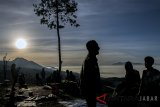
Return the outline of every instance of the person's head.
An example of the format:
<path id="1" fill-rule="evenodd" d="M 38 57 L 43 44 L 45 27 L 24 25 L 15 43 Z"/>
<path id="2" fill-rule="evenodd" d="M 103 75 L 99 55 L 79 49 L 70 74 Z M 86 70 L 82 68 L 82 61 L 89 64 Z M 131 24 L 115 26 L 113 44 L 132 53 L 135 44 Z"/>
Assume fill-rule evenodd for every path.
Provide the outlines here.
<path id="1" fill-rule="evenodd" d="M 126 72 L 132 71 L 133 70 L 133 66 L 131 62 L 129 62 L 129 61 L 125 63 L 125 66 Z"/>
<path id="2" fill-rule="evenodd" d="M 98 55 L 99 53 L 99 49 L 100 49 L 97 42 L 95 40 L 91 40 L 87 42 L 86 47 L 89 53 L 89 54 L 94 55 Z"/>
<path id="3" fill-rule="evenodd" d="M 154 63 L 154 58 L 150 56 L 146 56 L 148 57 L 145 57 L 144 62 L 145 60 L 145 67 L 147 68 L 151 68 Z"/>
<path id="4" fill-rule="evenodd" d="M 66 70 L 66 73 L 69 74 L 69 70 Z"/>
<path id="5" fill-rule="evenodd" d="M 70 75 L 74 74 L 72 73 L 74 72 L 70 71 Z"/>

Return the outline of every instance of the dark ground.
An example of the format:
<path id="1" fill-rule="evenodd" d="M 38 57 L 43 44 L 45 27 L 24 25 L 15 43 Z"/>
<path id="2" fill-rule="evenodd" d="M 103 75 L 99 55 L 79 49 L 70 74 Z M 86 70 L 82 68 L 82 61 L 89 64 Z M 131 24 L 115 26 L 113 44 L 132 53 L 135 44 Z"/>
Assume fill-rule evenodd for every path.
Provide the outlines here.
<path id="1" fill-rule="evenodd" d="M 79 92 L 77 88 L 78 87 L 73 84 L 75 83 L 66 83 L 64 82 L 60 89 L 58 94 L 54 92 L 53 93 L 52 87 L 48 86 L 44 87 L 45 86 L 38 86 L 34 84 L 30 85 L 27 85 L 28 89 L 23 88 L 21 89 L 18 88 L 18 84 L 17 83 L 15 89 L 16 87 L 15 104 L 19 107 L 26 107 L 25 105 L 29 105 L 27 107 L 61 107 L 65 107 L 65 106 L 57 102 L 61 101 L 74 100 L 72 99 L 80 98 L 79 94 L 76 93 L 80 93 Z M 5 107 L 5 106 L 8 102 L 10 98 L 5 96 L 8 95 L 10 91 L 10 85 L 6 86 L 3 86 L 1 83 L 0 88 L 0 107 Z M 107 86 L 115 88 L 123 79 L 124 78 L 118 78 L 114 77 L 112 78 L 102 78 L 102 82 L 103 86 Z M 111 90 L 110 93 L 108 90 L 108 88 L 104 88 L 103 92 L 104 91 L 108 93 L 112 94 Z M 30 96 L 29 94 L 30 92 Z"/>

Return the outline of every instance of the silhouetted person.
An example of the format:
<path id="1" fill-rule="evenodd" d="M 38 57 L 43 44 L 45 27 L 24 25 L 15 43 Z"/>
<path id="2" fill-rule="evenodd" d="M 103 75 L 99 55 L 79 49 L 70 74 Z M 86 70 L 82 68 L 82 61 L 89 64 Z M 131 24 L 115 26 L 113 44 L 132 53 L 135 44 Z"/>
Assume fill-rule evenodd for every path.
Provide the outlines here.
<path id="1" fill-rule="evenodd" d="M 56 70 L 55 72 L 54 70 L 54 76 L 56 76 L 52 79 L 54 79 L 56 83 L 61 83 L 61 75 L 59 71 L 60 70 Z"/>
<path id="2" fill-rule="evenodd" d="M 145 66 L 147 69 L 143 71 L 141 86 L 140 91 L 140 95 L 147 96 L 160 96 L 160 72 L 156 69 L 151 66 L 154 64 L 154 60 L 151 56 L 147 56 L 147 58 L 146 56 L 144 60 L 145 62 Z"/>
<path id="3" fill-rule="evenodd" d="M 49 75 L 46 79 L 46 83 L 48 84 L 53 82 L 53 74 Z"/>
<path id="4" fill-rule="evenodd" d="M 59 71 L 57 70 L 53 72 L 53 82 L 55 83 L 59 83 L 60 82 L 60 78 L 61 78 L 59 74 Z"/>
<path id="5" fill-rule="evenodd" d="M 10 98 L 8 104 L 7 103 L 6 107 L 15 107 L 15 103 L 14 105 L 15 101 L 15 85 L 17 81 L 18 75 L 20 68 L 16 69 L 16 64 L 12 64 L 11 67 L 11 71 L 12 81 L 12 85 L 10 94 Z"/>
<path id="6" fill-rule="evenodd" d="M 109 107 L 116 107 L 120 106 L 124 107 L 122 106 L 129 107 L 137 107 L 137 103 L 138 99 L 137 101 L 136 96 L 138 95 L 140 83 L 140 75 L 138 71 L 133 69 L 133 66 L 131 62 L 126 62 L 125 64 L 125 68 L 126 72 L 124 80 L 121 84 L 119 84 L 115 90 L 114 94 L 113 92 L 113 97 L 111 100 L 110 98 Z M 133 99 L 130 99 L 130 102 L 128 99 L 129 97 Z M 115 100 L 112 99 L 117 99 Z"/>
<path id="7" fill-rule="evenodd" d="M 24 73 L 21 73 L 19 76 L 19 86 L 20 84 L 19 88 L 20 88 L 24 87 L 25 83 L 25 78 Z"/>
<path id="8" fill-rule="evenodd" d="M 88 41 L 86 45 L 87 51 L 88 49 L 88 54 L 85 60 L 83 66 L 82 64 L 82 68 L 80 76 L 81 81 L 80 85 L 81 91 L 82 96 L 86 99 L 88 107 L 96 107 L 96 94 L 99 93 L 100 93 L 101 87 L 100 76 L 99 67 L 97 61 L 96 55 L 100 54 L 99 53 L 99 49 L 100 49 L 96 41 L 94 40 L 90 40 L 92 41 Z"/>
<path id="9" fill-rule="evenodd" d="M 66 70 L 66 80 L 69 80 L 69 70 Z"/>
<path id="10" fill-rule="evenodd" d="M 75 76 L 71 70 L 69 73 L 69 80 L 71 81 L 75 81 L 76 80 Z"/>
<path id="11" fill-rule="evenodd" d="M 140 75 L 138 71 L 133 69 L 133 66 L 131 62 L 126 62 L 125 64 L 125 68 L 126 72 L 125 79 L 120 85 L 118 85 L 115 91 L 117 92 L 117 96 L 134 96 L 138 95 L 140 82 Z"/>
<path id="12" fill-rule="evenodd" d="M 42 80 L 39 75 L 39 73 L 36 73 L 36 79 L 37 85 L 42 85 Z"/>
<path id="13" fill-rule="evenodd" d="M 45 72 L 45 68 L 42 68 L 41 74 L 42 80 L 42 82 L 43 86 L 45 83 L 45 79 L 46 73 Z"/>

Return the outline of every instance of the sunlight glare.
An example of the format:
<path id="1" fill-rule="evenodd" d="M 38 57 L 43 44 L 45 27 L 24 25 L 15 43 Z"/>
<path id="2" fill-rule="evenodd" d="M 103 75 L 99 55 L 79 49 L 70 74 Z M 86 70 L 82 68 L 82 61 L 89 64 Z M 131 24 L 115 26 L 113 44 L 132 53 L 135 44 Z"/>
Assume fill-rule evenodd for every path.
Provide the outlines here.
<path id="1" fill-rule="evenodd" d="M 27 44 L 26 40 L 21 38 L 22 39 L 17 39 L 16 42 L 16 46 L 18 49 L 22 49 L 26 48 Z"/>

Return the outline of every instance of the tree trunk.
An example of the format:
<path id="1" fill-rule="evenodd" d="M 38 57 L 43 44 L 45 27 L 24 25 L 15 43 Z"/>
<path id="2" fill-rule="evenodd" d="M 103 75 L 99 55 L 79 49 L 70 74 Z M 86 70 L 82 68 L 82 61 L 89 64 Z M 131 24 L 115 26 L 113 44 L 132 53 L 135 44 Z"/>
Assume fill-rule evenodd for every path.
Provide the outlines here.
<path id="1" fill-rule="evenodd" d="M 58 79 L 59 81 L 57 82 L 61 82 L 61 68 L 62 64 L 61 57 L 61 42 L 60 38 L 59 25 L 59 18 L 58 5 L 58 0 L 56 0 L 56 2 L 57 6 L 56 9 L 57 13 L 56 11 L 57 22 L 56 20 L 57 24 L 57 29 L 58 43 L 58 47 L 59 61 L 59 66 Z"/>

